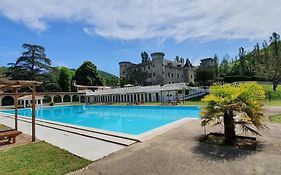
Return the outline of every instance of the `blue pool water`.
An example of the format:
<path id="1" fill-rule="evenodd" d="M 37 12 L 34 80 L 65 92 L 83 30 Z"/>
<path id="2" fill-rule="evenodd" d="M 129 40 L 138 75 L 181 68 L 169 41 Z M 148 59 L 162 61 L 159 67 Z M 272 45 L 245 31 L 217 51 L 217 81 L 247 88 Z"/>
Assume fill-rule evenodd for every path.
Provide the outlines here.
<path id="1" fill-rule="evenodd" d="M 183 118 L 198 118 L 199 116 L 200 108 L 196 107 L 172 107 L 150 106 L 62 106 L 58 107 L 52 107 L 40 108 L 36 109 L 36 118 L 52 121 L 70 124 L 83 126 L 119 132 L 135 135 L 141 134 L 152 129 L 159 127 Z M 19 109 L 19 115 L 31 117 L 31 109 Z M 14 114 L 14 110 L 5 110 L 1 112 L 7 113 Z"/>

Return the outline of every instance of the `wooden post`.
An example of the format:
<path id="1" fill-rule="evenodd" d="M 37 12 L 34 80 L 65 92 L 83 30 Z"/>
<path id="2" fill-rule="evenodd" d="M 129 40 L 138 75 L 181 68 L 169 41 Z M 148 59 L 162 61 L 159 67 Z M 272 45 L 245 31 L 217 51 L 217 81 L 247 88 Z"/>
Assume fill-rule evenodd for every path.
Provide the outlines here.
<path id="1" fill-rule="evenodd" d="M 34 83 L 32 86 L 32 142 L 36 141 L 35 140 L 35 98 L 36 90 L 36 86 Z"/>
<path id="2" fill-rule="evenodd" d="M 16 87 L 15 92 L 14 102 L 15 110 L 15 130 L 19 129 L 18 128 L 18 90 Z"/>

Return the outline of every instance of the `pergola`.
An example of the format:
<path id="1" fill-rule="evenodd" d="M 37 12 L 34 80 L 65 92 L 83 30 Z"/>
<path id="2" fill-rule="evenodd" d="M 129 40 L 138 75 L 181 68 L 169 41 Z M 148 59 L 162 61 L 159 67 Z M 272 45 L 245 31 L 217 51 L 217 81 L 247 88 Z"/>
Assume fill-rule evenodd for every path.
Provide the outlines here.
<path id="1" fill-rule="evenodd" d="M 14 92 L 14 99 L 15 117 L 15 130 L 19 129 L 18 128 L 18 101 L 19 95 L 18 93 L 19 89 L 24 88 L 31 88 L 32 90 L 31 96 L 32 100 L 32 141 L 35 141 L 35 104 L 36 90 L 36 86 L 38 86 L 42 84 L 42 82 L 34 81 L 15 80 L 12 80 L 0 79 L 0 90 L 10 90 Z"/>

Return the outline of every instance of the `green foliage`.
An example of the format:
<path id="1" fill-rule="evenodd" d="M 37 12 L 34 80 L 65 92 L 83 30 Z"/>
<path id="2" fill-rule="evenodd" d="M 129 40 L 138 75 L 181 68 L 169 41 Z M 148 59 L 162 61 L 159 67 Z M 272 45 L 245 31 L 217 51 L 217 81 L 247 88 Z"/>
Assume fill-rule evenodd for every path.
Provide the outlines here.
<path id="1" fill-rule="evenodd" d="M 203 85 L 209 85 L 216 79 L 215 70 L 214 68 L 210 67 L 199 67 L 196 71 L 196 78 L 195 76 L 196 81 Z"/>
<path id="2" fill-rule="evenodd" d="M 132 73 L 131 71 L 129 76 L 128 77 L 130 78 L 125 78 L 123 83 L 126 84 L 141 85 L 146 85 L 146 82 L 145 81 L 147 77 L 147 73 L 140 70 L 133 70 Z"/>
<path id="3" fill-rule="evenodd" d="M 270 116 L 270 121 L 277 123 L 281 123 L 281 114 L 276 115 Z"/>
<path id="4" fill-rule="evenodd" d="M 93 86 L 96 85 L 102 85 L 104 84 L 103 80 L 100 76 L 95 65 L 91 62 L 90 61 L 86 61 L 76 70 L 74 78 L 76 80 L 76 84 L 85 85 Z"/>
<path id="5" fill-rule="evenodd" d="M 264 127 L 263 120 L 264 122 L 265 117 L 262 110 L 265 94 L 264 90 L 262 86 L 256 83 L 249 82 L 247 83 L 242 83 L 237 85 L 231 84 L 219 85 L 211 86 L 210 90 L 210 94 L 205 97 L 202 101 L 209 103 L 206 107 L 203 107 L 202 114 L 202 126 L 209 124 L 224 124 L 225 132 L 225 142 L 229 144 L 233 144 L 235 137 L 235 125 L 239 125 L 243 132 L 249 131 L 255 134 L 259 134 L 257 130 Z"/>
<path id="6" fill-rule="evenodd" d="M 21 174 L 21 175 L 38 174 L 44 175 L 51 174 L 66 174 L 84 167 L 90 163 L 90 161 L 79 157 L 59 148 L 46 143 L 47 142 L 38 142 L 36 143 L 31 143 L 26 145 L 20 146 L 15 147 L 10 149 L 0 151 L 0 162 L 1 160 L 0 169 L 1 169 L 0 174 L 10 175 L 14 175 Z"/>
<path id="7" fill-rule="evenodd" d="M 262 48 L 261 49 L 259 43 L 255 44 L 253 51 L 246 52 L 242 46 L 239 50 L 239 55 L 238 53 L 239 59 L 236 59 L 230 63 L 228 62 L 229 58 L 227 59 L 223 59 L 219 67 L 219 77 L 232 76 L 247 76 L 250 80 L 253 77 L 264 77 L 267 81 L 272 81 L 273 87 L 274 92 L 281 80 L 281 44 L 280 37 L 277 33 L 273 33 L 271 37 L 270 35 L 269 42 L 269 46 L 265 40 L 262 44 Z"/>
<path id="8" fill-rule="evenodd" d="M 118 86 L 119 84 L 119 78 L 116 76 L 101 70 L 98 70 L 98 72 L 102 79 L 103 79 L 106 86 Z"/>
<path id="9" fill-rule="evenodd" d="M 72 83 L 72 79 L 75 73 L 74 71 L 65 67 L 60 67 L 59 70 L 58 83 L 60 87 L 63 92 L 70 92 L 71 90 Z"/>
<path id="10" fill-rule="evenodd" d="M 44 47 L 37 45 L 27 44 L 23 44 L 23 48 L 27 50 L 21 54 L 23 55 L 17 59 L 15 63 L 10 63 L 11 66 L 7 74 L 13 79 L 26 80 L 38 80 L 40 77 L 51 69 L 51 60 L 46 56 Z"/>
<path id="11" fill-rule="evenodd" d="M 58 81 L 59 73 L 59 69 L 58 67 L 54 67 L 53 69 L 44 75 L 41 81 L 44 83 L 40 86 L 39 85 L 38 91 L 42 91 L 55 92 L 61 91 L 61 87 L 59 85 Z"/>
<path id="12" fill-rule="evenodd" d="M 4 67 L 0 67 L 0 78 L 6 77 L 6 73 L 8 70 L 8 68 Z"/>
<path id="13" fill-rule="evenodd" d="M 141 53 L 142 63 L 150 61 L 150 59 L 147 53 L 147 52 L 144 51 Z"/>
<path id="14" fill-rule="evenodd" d="M 49 105 L 50 106 L 54 106 L 56 104 L 54 102 L 50 102 Z"/>

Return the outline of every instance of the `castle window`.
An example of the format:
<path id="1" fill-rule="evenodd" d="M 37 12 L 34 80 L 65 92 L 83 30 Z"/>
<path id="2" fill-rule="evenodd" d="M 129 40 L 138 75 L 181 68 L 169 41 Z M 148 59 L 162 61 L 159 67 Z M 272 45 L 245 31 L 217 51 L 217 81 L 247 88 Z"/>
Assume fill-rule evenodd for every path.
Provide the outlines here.
<path id="1" fill-rule="evenodd" d="M 145 70 L 146 70 L 146 67 L 142 68 Z"/>
<path id="2" fill-rule="evenodd" d="M 125 71 L 123 71 L 123 74 L 125 74 Z"/>
<path id="3" fill-rule="evenodd" d="M 168 77 L 170 77 L 170 73 L 168 73 Z"/>
<path id="4" fill-rule="evenodd" d="M 156 65 L 152 65 L 153 69 L 155 66 Z"/>
<path id="5" fill-rule="evenodd" d="M 162 73 L 163 76 L 165 74 L 163 70 Z"/>
<path id="6" fill-rule="evenodd" d="M 150 69 L 150 66 L 148 66 L 148 69 Z"/>
<path id="7" fill-rule="evenodd" d="M 179 74 L 177 74 L 177 78 L 179 78 Z"/>
<path id="8" fill-rule="evenodd" d="M 192 80 L 192 76 L 191 74 L 191 78 Z"/>
<path id="9" fill-rule="evenodd" d="M 125 64 L 124 66 L 126 67 L 128 65 Z"/>
<path id="10" fill-rule="evenodd" d="M 174 74 L 172 72 L 171 76 L 174 77 Z"/>
<path id="11" fill-rule="evenodd" d="M 153 73 L 153 77 L 155 77 L 155 73 Z"/>

